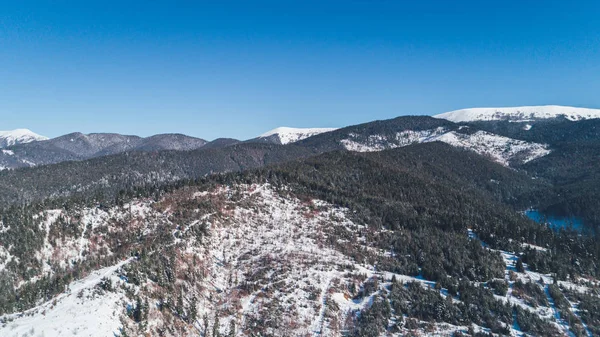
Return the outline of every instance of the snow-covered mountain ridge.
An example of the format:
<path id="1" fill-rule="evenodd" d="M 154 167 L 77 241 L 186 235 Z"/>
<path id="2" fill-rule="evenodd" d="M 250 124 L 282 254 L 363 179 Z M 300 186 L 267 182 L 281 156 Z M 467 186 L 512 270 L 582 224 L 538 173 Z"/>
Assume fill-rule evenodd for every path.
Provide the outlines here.
<path id="1" fill-rule="evenodd" d="M 459 131 L 451 131 L 441 127 L 430 130 L 416 131 L 408 130 L 397 132 L 394 136 L 378 135 L 369 135 L 366 139 L 355 134 L 349 134 L 347 139 L 339 141 L 348 151 L 367 152 L 373 152 L 396 148 L 418 143 L 424 143 L 438 141 L 457 147 L 473 151 L 489 158 L 505 166 L 509 166 L 511 162 L 525 163 L 550 153 L 548 145 L 513 139 L 483 131 L 477 131 L 473 133 L 463 133 Z"/>
<path id="2" fill-rule="evenodd" d="M 267 138 L 274 137 L 282 144 L 287 144 L 296 142 L 319 134 L 336 130 L 336 128 L 300 128 L 282 127 L 278 127 L 263 134 L 258 137 L 261 138 Z"/>
<path id="3" fill-rule="evenodd" d="M 46 140 L 49 138 L 39 135 L 27 129 L 16 129 L 9 131 L 0 131 L 0 148 L 6 147 L 18 144 L 30 143 L 30 142 Z"/>
<path id="4" fill-rule="evenodd" d="M 591 119 L 600 118 L 600 109 L 595 109 L 575 107 L 550 105 L 544 106 L 503 107 L 473 108 L 457 110 L 435 115 L 432 117 L 448 120 L 454 122 L 489 121 L 498 120 L 507 120 L 517 122 L 531 121 L 531 120 L 556 118 L 561 116 L 569 120 L 576 121 L 587 119 Z"/>

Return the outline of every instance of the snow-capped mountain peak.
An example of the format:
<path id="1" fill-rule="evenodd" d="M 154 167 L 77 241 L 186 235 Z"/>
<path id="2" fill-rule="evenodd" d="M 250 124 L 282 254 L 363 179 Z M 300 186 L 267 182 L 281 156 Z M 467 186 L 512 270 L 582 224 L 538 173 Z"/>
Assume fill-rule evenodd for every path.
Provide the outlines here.
<path id="1" fill-rule="evenodd" d="M 574 107 L 550 105 L 544 106 L 535 106 L 487 108 L 473 108 L 457 110 L 444 113 L 433 116 L 433 117 L 448 120 L 454 122 L 487 121 L 498 120 L 506 120 L 518 122 L 529 121 L 539 119 L 547 119 L 561 117 L 574 121 L 589 119 L 600 118 L 600 109 L 595 109 Z"/>
<path id="2" fill-rule="evenodd" d="M 36 141 L 47 140 L 48 138 L 44 136 L 39 135 L 27 129 L 16 129 L 11 131 L 0 131 L 0 148 L 24 143 L 28 143 Z"/>
<path id="3" fill-rule="evenodd" d="M 328 132 L 336 130 L 336 128 L 300 128 L 282 127 L 278 127 L 263 134 L 258 137 L 261 138 L 265 138 L 276 137 L 281 144 L 286 144 L 296 142 L 301 140 L 321 133 Z"/>

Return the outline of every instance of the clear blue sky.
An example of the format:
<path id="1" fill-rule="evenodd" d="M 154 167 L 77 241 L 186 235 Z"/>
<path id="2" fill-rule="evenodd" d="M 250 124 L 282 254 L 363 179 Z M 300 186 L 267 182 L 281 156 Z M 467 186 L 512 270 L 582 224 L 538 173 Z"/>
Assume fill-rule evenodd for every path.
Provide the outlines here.
<path id="1" fill-rule="evenodd" d="M 334 127 L 409 114 L 433 114 L 466 107 L 554 104 L 600 108 L 600 1 L 393 1 L 389 0 L 333 1 L 90 1 L 20 1 L 0 2 L 0 129 L 26 128 L 51 137 L 70 132 L 113 132 L 144 135 L 176 131 L 208 139 L 219 137 L 250 138 L 276 126 Z"/>

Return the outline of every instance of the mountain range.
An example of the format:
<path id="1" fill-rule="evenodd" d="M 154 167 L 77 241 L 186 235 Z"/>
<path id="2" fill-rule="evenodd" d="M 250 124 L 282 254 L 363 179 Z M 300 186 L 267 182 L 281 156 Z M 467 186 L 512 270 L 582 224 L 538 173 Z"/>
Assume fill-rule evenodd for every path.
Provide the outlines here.
<path id="1" fill-rule="evenodd" d="M 161 134 L 145 138 L 125 135 L 105 133 L 84 134 L 80 133 L 73 133 L 58 137 L 35 141 L 23 142 L 4 148 L 0 157 L 0 166 L 6 168 L 15 168 L 51 164 L 65 161 L 80 160 L 109 155 L 130 151 L 150 151 L 173 150 L 185 151 L 200 148 L 208 144 L 205 140 L 180 134 Z"/>
<path id="2" fill-rule="evenodd" d="M 4 147 L 0 158 L 7 169 L 0 172 L 0 336 L 112 335 L 117 336 L 377 336 L 600 336 L 600 240 L 600 121 L 595 112 L 565 107 L 527 107 L 517 108 L 470 109 L 434 116 L 405 116 L 333 129 L 278 128 L 250 140 L 218 139 L 211 142 L 178 134 L 159 135 L 145 138 L 112 134 L 73 134 Z"/>
<path id="3" fill-rule="evenodd" d="M 526 162 L 549 153 L 546 145 L 505 137 L 494 133 L 463 125 L 459 127 L 456 123 L 466 122 L 493 121 L 529 122 L 560 118 L 574 121 L 600 117 L 600 110 L 557 106 L 532 106 L 509 108 L 480 108 L 459 110 L 437 115 L 427 123 L 422 120 L 414 125 L 396 125 L 394 120 L 381 122 L 386 126 L 381 128 L 377 122 L 343 128 L 296 128 L 282 127 L 274 129 L 246 142 L 264 142 L 284 145 L 298 142 L 323 152 L 334 149 L 343 149 L 362 152 L 375 151 L 402 146 L 417 142 L 441 141 L 456 146 L 475 150 L 507 165 L 512 161 Z M 0 153 L 0 168 L 15 168 L 51 164 L 65 161 L 80 160 L 131 151 L 151 151 L 173 150 L 186 151 L 204 148 L 216 148 L 241 142 L 233 139 L 218 139 L 212 142 L 179 134 L 162 134 L 145 138 L 116 134 L 89 134 L 73 133 L 51 139 L 37 135 L 28 130 L 21 129 L 13 131 L 0 133 L 0 145 L 5 143 L 5 150 Z M 531 128 L 531 124 L 524 124 L 523 129 Z M 381 133 L 372 132 L 377 128 L 381 129 Z M 396 120 L 403 123 L 407 120 L 400 118 Z"/>

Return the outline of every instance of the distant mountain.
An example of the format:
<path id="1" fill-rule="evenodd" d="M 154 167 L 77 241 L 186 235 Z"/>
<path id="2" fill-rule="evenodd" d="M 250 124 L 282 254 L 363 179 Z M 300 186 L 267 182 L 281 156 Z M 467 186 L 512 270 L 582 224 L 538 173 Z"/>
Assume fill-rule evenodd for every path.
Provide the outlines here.
<path id="1" fill-rule="evenodd" d="M 137 136 L 123 135 L 111 133 L 100 133 L 84 134 L 77 132 L 54 138 L 44 142 L 23 146 L 21 147 L 31 151 L 36 149 L 45 150 L 58 150 L 65 151 L 75 159 L 85 158 L 89 158 L 100 155 L 104 155 L 122 152 L 131 150 L 141 143 L 142 138 Z"/>
<path id="2" fill-rule="evenodd" d="M 38 141 L 47 140 L 48 138 L 44 136 L 39 135 L 27 129 L 17 129 L 10 131 L 0 131 L 0 148 L 2 148 L 14 145 L 28 143 Z"/>
<path id="3" fill-rule="evenodd" d="M 344 128 L 325 134 L 320 135 L 298 142 L 299 146 L 307 146 L 322 152 L 334 150 L 346 150 L 358 152 L 373 152 L 396 148 L 418 143 L 441 142 L 449 144 L 455 147 L 471 150 L 506 166 L 515 163 L 524 163 L 548 154 L 550 151 L 546 145 L 509 138 L 466 126 L 460 126 L 451 122 L 426 116 L 405 116 L 392 119 L 372 122 Z"/>
<path id="4" fill-rule="evenodd" d="M 440 128 L 451 130 L 458 129 L 457 125 L 451 122 L 426 116 L 404 116 L 386 120 L 380 120 L 341 128 L 333 131 L 317 135 L 297 142 L 298 145 L 310 147 L 322 152 L 337 150 L 354 150 L 349 145 L 350 140 L 355 143 L 359 143 L 365 146 L 376 147 L 380 150 L 397 147 L 403 141 L 397 139 L 398 133 L 408 131 L 419 132 L 423 132 Z"/>
<path id="5" fill-rule="evenodd" d="M 307 157 L 316 154 L 308 149 L 291 144 L 286 146 L 266 143 L 243 143 L 210 149 L 202 148 L 190 151 L 133 151 L 111 155 L 94 157 L 90 159 L 67 161 L 51 165 L 41 165 L 24 169 L 0 171 L 0 206 L 17 202 L 27 202 L 44 198 L 75 195 L 95 197 L 96 193 L 107 196 L 116 194 L 122 189 L 136 186 L 161 185 L 184 179 L 198 179 L 214 173 L 232 172 L 261 167 L 266 165 L 291 161 Z"/>
<path id="6" fill-rule="evenodd" d="M 234 145 L 239 143 L 242 142 L 236 139 L 228 138 L 219 138 L 205 144 L 202 148 L 205 149 L 219 148 Z"/>
<path id="7" fill-rule="evenodd" d="M 433 117 L 456 122 L 488 121 L 505 120 L 520 122 L 543 119 L 548 119 L 562 117 L 574 121 L 589 119 L 600 118 L 600 109 L 595 109 L 561 106 L 550 105 L 546 106 L 532 106 L 514 107 L 492 108 L 477 108 L 463 109 L 444 113 L 433 116 Z"/>
<path id="8" fill-rule="evenodd" d="M 0 168 L 16 168 L 50 164 L 75 160 L 82 160 L 130 151 L 190 150 L 198 149 L 206 144 L 205 140 L 178 134 L 162 134 L 144 138 L 138 136 L 124 135 L 109 133 L 96 133 L 90 134 L 73 133 L 47 140 L 14 145 L 0 152 Z"/>
<path id="9" fill-rule="evenodd" d="M 336 128 L 300 128 L 280 127 L 269 131 L 259 136 L 257 139 L 263 141 L 270 142 L 283 145 L 296 142 L 319 134 L 328 132 L 336 130 Z"/>
<path id="10" fill-rule="evenodd" d="M 181 134 L 160 134 L 141 139 L 140 145 L 136 146 L 134 150 L 143 151 L 149 151 L 172 150 L 185 151 L 194 150 L 203 147 L 208 143 L 206 140 L 192 137 Z"/>

